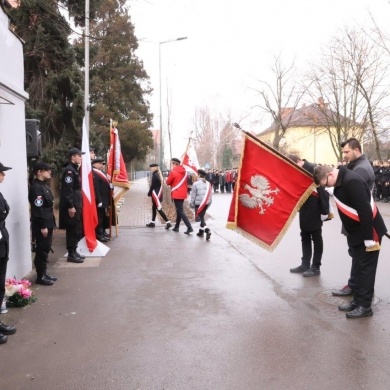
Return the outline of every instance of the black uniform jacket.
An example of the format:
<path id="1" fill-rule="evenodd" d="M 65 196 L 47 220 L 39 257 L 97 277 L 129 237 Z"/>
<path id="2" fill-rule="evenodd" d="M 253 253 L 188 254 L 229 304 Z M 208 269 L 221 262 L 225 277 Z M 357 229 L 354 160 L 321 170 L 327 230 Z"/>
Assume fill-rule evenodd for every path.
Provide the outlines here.
<path id="1" fill-rule="evenodd" d="M 8 258 L 9 248 L 9 235 L 7 230 L 5 226 L 5 221 L 9 213 L 10 209 L 8 204 L 1 193 L 0 194 L 0 231 L 2 236 L 0 240 L 0 258 Z"/>
<path id="2" fill-rule="evenodd" d="M 324 187 L 320 186 L 316 190 L 316 194 L 311 194 L 302 206 L 299 211 L 299 217 L 300 229 L 307 232 L 319 229 L 322 227 L 323 223 L 321 219 L 321 215 L 329 215 L 329 194 L 326 192 Z M 305 161 L 303 167 L 307 171 L 312 174 L 313 174 L 315 166 L 316 165 Z"/>
<path id="3" fill-rule="evenodd" d="M 152 175 L 150 188 L 148 192 L 148 194 L 149 197 L 152 195 L 153 189 L 158 196 L 159 190 L 160 192 L 161 182 L 160 177 L 158 171 L 154 171 Z M 160 202 L 162 202 L 163 198 L 163 194 L 161 192 Z"/>
<path id="4" fill-rule="evenodd" d="M 365 240 L 373 240 L 373 229 L 381 237 L 388 231 L 378 210 L 375 218 L 373 218 L 373 212 L 370 205 L 371 197 L 371 192 L 367 184 L 359 174 L 349 170 L 345 167 L 341 166 L 339 169 L 339 174 L 334 189 L 334 197 L 346 205 L 356 210 L 360 220 L 356 221 L 346 215 L 339 210 L 340 218 L 345 229 L 348 234 L 348 242 L 350 246 L 363 245 Z"/>
<path id="5" fill-rule="evenodd" d="M 42 229 L 53 229 L 55 225 L 53 211 L 54 197 L 47 182 L 36 179 L 35 178 L 30 187 L 29 192 L 28 198 L 31 206 L 31 224 L 36 225 Z"/>
<path id="6" fill-rule="evenodd" d="M 110 184 L 109 180 L 105 173 L 100 170 L 93 168 L 93 178 L 95 194 L 96 205 L 102 203 L 101 208 L 105 208 L 109 207 L 110 203 L 110 197 L 111 193 Z"/>
<path id="7" fill-rule="evenodd" d="M 59 229 L 66 229 L 67 223 L 66 223 L 68 216 L 68 209 L 71 208 L 82 209 L 82 203 L 81 184 L 79 172 L 78 165 L 69 162 L 64 168 L 61 180 L 60 204 L 59 213 Z"/>

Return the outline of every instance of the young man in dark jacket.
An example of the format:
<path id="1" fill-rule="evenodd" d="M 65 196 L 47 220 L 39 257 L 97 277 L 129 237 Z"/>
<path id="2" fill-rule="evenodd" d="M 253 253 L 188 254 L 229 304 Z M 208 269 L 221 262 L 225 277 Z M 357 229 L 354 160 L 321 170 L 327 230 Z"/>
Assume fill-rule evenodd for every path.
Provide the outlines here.
<path id="1" fill-rule="evenodd" d="M 374 292 L 375 279 L 381 240 L 387 231 L 386 227 L 373 199 L 371 191 L 366 182 L 360 175 L 342 166 L 338 169 L 327 166 L 321 166 L 315 168 L 314 177 L 315 183 L 326 186 L 334 186 L 334 197 L 343 226 L 346 230 L 349 252 L 352 258 L 352 267 L 354 271 L 354 280 L 353 299 L 350 303 L 339 306 L 339 310 L 346 311 L 347 318 L 359 318 L 372 315 L 371 303 Z"/>

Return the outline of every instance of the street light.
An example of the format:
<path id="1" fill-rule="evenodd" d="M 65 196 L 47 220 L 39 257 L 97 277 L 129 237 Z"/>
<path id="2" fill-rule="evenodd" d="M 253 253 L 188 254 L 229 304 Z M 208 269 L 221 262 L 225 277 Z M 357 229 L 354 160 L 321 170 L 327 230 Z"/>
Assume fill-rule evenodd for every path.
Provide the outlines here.
<path id="1" fill-rule="evenodd" d="M 176 39 L 159 42 L 159 102 L 160 108 L 159 106 L 160 116 L 160 169 L 163 170 L 163 149 L 163 132 L 162 111 L 162 97 L 161 76 L 161 45 L 167 43 L 179 41 L 188 39 L 186 38 L 188 37 L 181 37 Z"/>

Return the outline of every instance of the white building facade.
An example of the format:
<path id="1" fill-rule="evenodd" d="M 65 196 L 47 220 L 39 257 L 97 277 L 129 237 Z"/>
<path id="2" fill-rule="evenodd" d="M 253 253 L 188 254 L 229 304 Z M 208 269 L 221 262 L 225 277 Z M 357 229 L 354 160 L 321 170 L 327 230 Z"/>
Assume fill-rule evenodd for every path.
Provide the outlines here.
<path id="1" fill-rule="evenodd" d="M 30 239 L 30 231 L 28 193 L 28 171 L 26 147 L 25 114 L 25 102 L 28 98 L 28 94 L 24 90 L 24 74 L 23 43 L 9 28 L 9 19 L 1 3 L 0 10 L 0 160 L 5 166 L 9 166 L 13 169 L 5 172 L 5 180 L 0 186 L 0 190 L 10 206 L 10 213 L 5 223 L 10 235 L 10 253 L 7 271 L 7 277 L 14 277 L 21 278 L 27 275 L 32 269 L 32 261 Z"/>

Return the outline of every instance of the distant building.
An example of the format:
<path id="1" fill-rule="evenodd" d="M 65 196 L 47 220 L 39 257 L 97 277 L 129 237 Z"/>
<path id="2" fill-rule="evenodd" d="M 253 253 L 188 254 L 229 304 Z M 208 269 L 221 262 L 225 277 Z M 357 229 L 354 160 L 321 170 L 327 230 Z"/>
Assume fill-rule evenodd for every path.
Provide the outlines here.
<path id="1" fill-rule="evenodd" d="M 337 164 L 337 157 L 331 143 L 330 132 L 336 140 L 336 129 L 333 124 L 337 122 L 336 114 L 327 108 L 327 105 L 320 98 L 318 102 L 310 105 L 305 105 L 298 109 L 284 108 L 282 115 L 282 121 L 288 128 L 280 144 L 284 152 L 297 154 L 301 157 L 313 162 L 325 164 Z M 275 134 L 277 124 L 273 123 L 269 128 L 257 135 L 260 140 L 272 146 Z M 350 127 L 347 122 L 346 127 Z M 341 118 L 346 122 L 345 118 Z"/>

